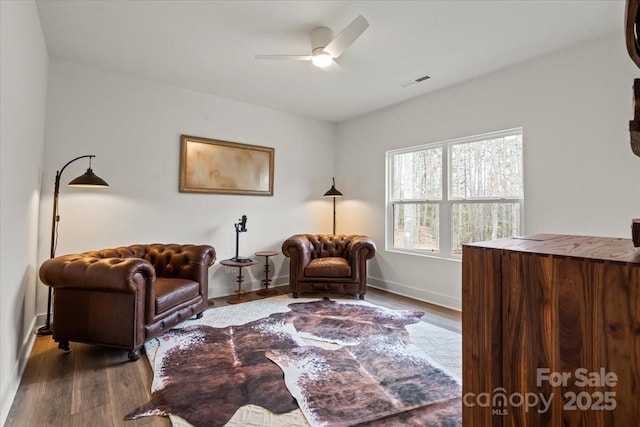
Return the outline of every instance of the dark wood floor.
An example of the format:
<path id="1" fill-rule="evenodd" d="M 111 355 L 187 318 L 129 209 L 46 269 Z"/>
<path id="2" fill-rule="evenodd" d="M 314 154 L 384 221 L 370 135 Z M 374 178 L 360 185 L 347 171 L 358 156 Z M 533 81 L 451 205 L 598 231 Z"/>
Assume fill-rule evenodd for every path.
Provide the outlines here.
<path id="1" fill-rule="evenodd" d="M 71 352 L 66 354 L 57 349 L 56 343 L 49 337 L 37 337 L 16 396 L 4 427 L 76 426 L 80 427 L 125 426 L 170 426 L 168 419 L 163 417 L 145 417 L 135 421 L 124 421 L 123 416 L 149 400 L 152 373 L 145 355 L 135 362 L 128 362 L 126 351 L 71 342 Z M 458 333 L 461 333 L 461 316 L 458 312 L 375 289 L 369 288 L 365 299 L 369 302 L 392 309 L 417 309 L 425 312 L 424 321 Z M 227 305 L 227 297 L 212 299 L 213 308 Z M 280 287 L 278 293 L 287 293 L 287 287 Z M 249 293 L 251 299 L 261 299 L 254 293 Z"/>

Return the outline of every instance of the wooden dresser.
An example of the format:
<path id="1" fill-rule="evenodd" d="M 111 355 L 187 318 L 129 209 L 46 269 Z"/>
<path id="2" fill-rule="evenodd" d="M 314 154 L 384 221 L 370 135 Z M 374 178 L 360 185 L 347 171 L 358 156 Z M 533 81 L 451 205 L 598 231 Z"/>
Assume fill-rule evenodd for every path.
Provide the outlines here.
<path id="1" fill-rule="evenodd" d="M 633 247 L 630 239 L 540 234 L 531 236 L 471 244 L 463 247 L 462 283 L 463 371 L 463 422 L 465 426 L 532 426 L 640 426 L 640 250 Z"/>

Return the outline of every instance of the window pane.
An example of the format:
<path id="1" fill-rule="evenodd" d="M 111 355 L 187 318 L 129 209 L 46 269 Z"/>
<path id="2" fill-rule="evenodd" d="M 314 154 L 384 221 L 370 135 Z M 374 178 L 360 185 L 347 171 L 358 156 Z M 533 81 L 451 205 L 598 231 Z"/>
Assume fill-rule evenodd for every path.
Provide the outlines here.
<path id="1" fill-rule="evenodd" d="M 520 234 L 520 203 L 453 203 L 452 208 L 453 254 L 461 254 L 463 244 L 511 237 Z"/>
<path id="2" fill-rule="evenodd" d="M 405 249 L 416 249 L 434 251 L 439 251 L 439 206 L 436 204 L 396 204 L 393 206 L 394 218 L 394 227 L 393 231 L 394 247 Z"/>
<path id="3" fill-rule="evenodd" d="M 522 145 L 522 134 L 475 142 L 455 144 L 451 146 L 451 199 L 465 199 L 495 197 L 511 198 L 523 196 Z"/>
<path id="4" fill-rule="evenodd" d="M 392 200 L 440 200 L 442 197 L 442 147 L 435 147 L 414 152 L 393 155 Z"/>

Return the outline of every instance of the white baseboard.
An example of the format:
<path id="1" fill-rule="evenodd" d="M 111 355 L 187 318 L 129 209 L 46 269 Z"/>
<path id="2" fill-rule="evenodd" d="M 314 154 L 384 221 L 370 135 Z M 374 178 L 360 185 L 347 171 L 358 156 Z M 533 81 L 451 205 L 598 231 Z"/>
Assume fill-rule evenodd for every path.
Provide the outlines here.
<path id="1" fill-rule="evenodd" d="M 0 425 L 4 425 L 8 416 L 17 392 L 32 349 L 35 342 L 35 326 L 39 316 L 35 316 L 32 321 L 29 329 L 28 335 L 24 338 L 22 346 L 19 352 L 18 362 L 15 366 L 8 378 L 7 382 L 3 386 L 0 401 Z"/>
<path id="2" fill-rule="evenodd" d="M 452 310 L 461 311 L 461 299 L 447 295 L 427 290 L 415 288 L 411 286 L 368 276 L 368 286 L 411 298 L 452 309 Z M 248 280 L 243 283 L 243 289 L 250 291 L 258 290 L 262 288 L 262 284 L 261 280 L 255 279 L 253 280 Z M 289 284 L 289 275 L 283 275 L 281 276 L 276 276 L 272 278 L 271 286 L 280 286 Z M 236 288 L 230 283 L 228 287 L 219 291 L 217 296 L 226 296 L 233 295 L 233 292 Z"/>
<path id="3" fill-rule="evenodd" d="M 369 276 L 368 279 L 368 285 L 374 288 L 422 301 L 441 306 L 457 311 L 461 311 L 461 298 L 452 297 L 452 296 L 413 287 L 403 284 L 387 281 Z"/>
<path id="4" fill-rule="evenodd" d="M 415 288 L 408 285 L 387 281 L 369 276 L 368 279 L 368 286 L 403 296 L 445 307 L 457 311 L 461 311 L 461 299 L 447 295 L 427 290 Z M 231 282 L 222 289 L 218 288 L 216 294 L 209 297 L 216 297 L 231 296 L 238 287 Z M 243 289 L 247 291 L 255 291 L 262 288 L 262 281 L 257 279 L 252 279 L 243 281 Z M 277 276 L 272 278 L 271 286 L 280 286 L 289 284 L 289 275 Z"/>
<path id="5" fill-rule="evenodd" d="M 216 292 L 212 292 L 210 287 L 209 298 L 225 297 L 234 295 L 234 291 L 237 290 L 237 283 L 234 281 L 230 281 L 222 287 L 216 285 Z M 262 278 L 256 279 L 248 279 L 243 276 L 244 282 L 243 280 L 242 288 L 248 292 L 263 289 Z M 286 285 L 289 283 L 289 275 L 284 276 L 278 276 L 270 277 L 271 280 L 270 287 Z"/>
<path id="6" fill-rule="evenodd" d="M 264 279 L 252 279 L 254 280 L 249 280 L 243 283 L 243 289 L 246 289 L 248 291 L 256 291 L 264 288 L 262 281 Z M 275 276 L 270 278 L 271 280 L 270 287 L 288 285 L 289 281 L 289 276 Z"/>
<path id="7" fill-rule="evenodd" d="M 35 320 L 35 328 L 39 327 L 40 326 L 44 326 L 46 321 L 46 313 L 40 313 L 42 314 L 37 314 Z"/>

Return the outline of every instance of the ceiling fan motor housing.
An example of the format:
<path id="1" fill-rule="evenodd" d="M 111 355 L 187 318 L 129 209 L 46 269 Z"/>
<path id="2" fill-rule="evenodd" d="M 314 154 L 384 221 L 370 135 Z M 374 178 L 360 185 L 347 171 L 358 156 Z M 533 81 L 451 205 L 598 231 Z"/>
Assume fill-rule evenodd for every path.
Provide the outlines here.
<path id="1" fill-rule="evenodd" d="M 312 55 L 316 55 L 322 52 L 325 47 L 333 40 L 333 32 L 330 28 L 326 27 L 316 27 L 311 31 L 310 35 L 311 43 Z"/>

